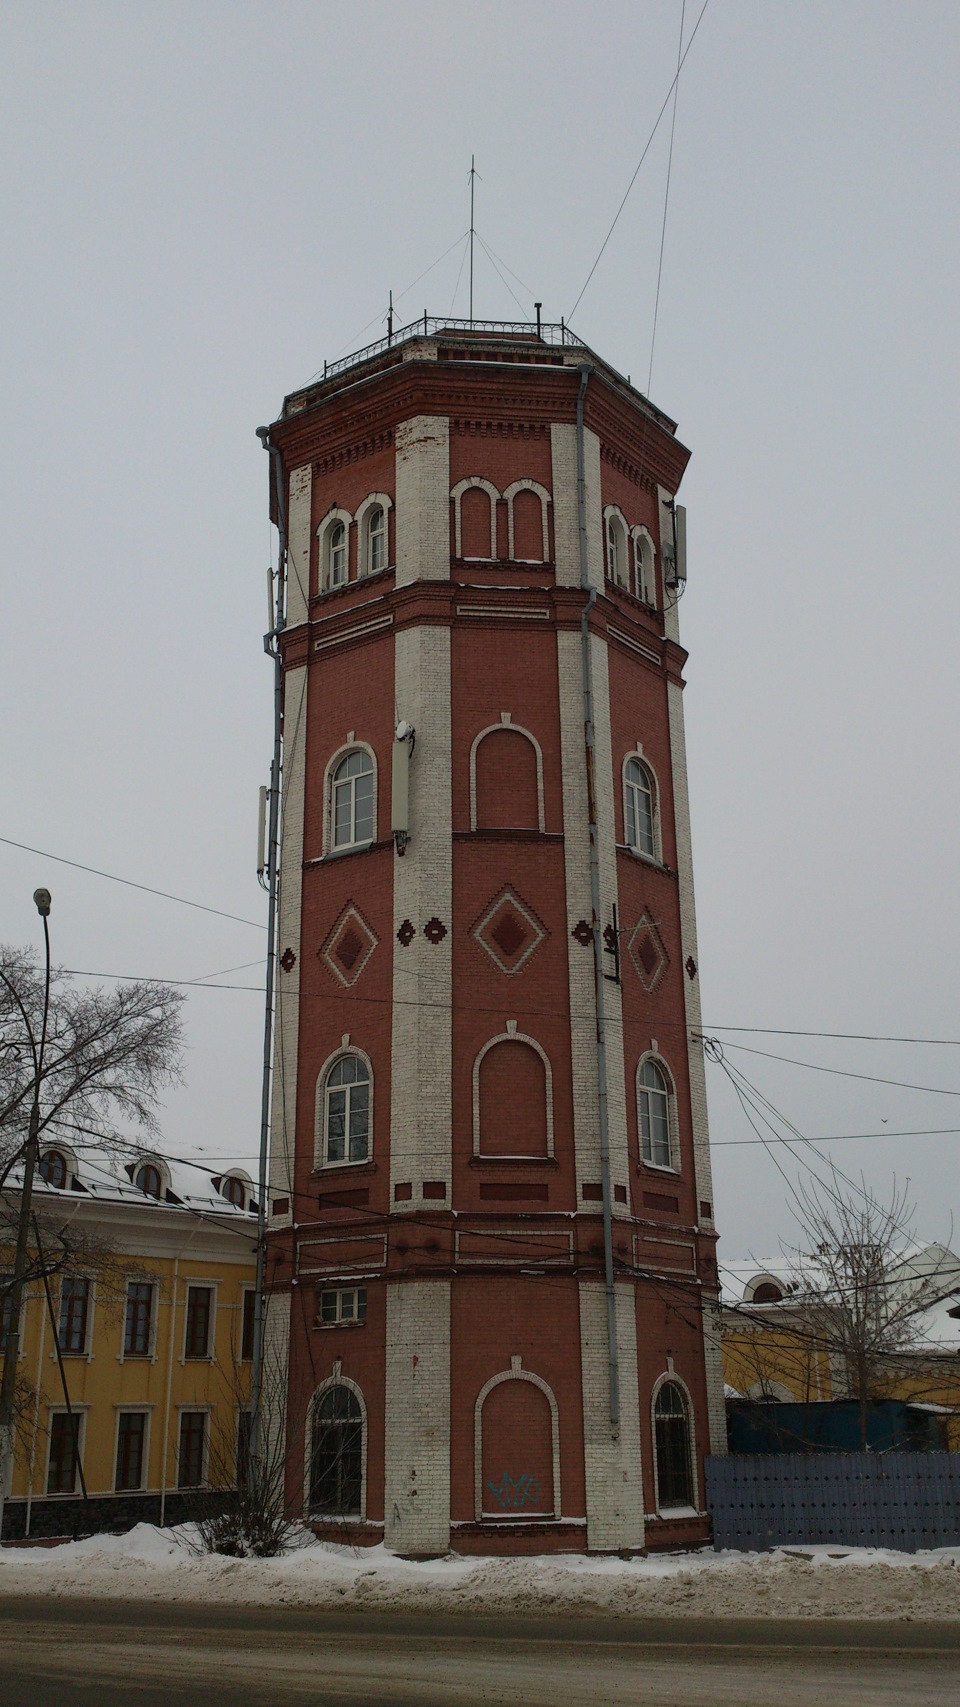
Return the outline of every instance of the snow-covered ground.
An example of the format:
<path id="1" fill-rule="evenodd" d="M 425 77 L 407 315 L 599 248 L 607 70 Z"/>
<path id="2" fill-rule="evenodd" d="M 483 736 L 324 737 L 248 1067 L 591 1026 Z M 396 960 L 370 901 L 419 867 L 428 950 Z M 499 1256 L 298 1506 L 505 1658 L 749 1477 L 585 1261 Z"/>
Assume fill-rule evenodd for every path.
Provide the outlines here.
<path id="1" fill-rule="evenodd" d="M 294 1550 L 275 1560 L 241 1560 L 197 1554 L 192 1530 L 161 1530 L 144 1523 L 121 1536 L 99 1536 L 50 1549 L 0 1549 L 0 1593 L 125 1598 L 201 1603 L 314 1606 L 330 1610 L 368 1610 L 376 1612 L 601 1616 L 605 1617 L 710 1616 L 846 1617 L 888 1619 L 960 1618 L 960 1547 L 909 1555 L 883 1550 L 828 1547 L 783 1548 L 767 1554 L 702 1551 L 628 1561 L 570 1555 L 504 1559 L 449 1557 L 423 1564 L 399 1560 L 381 1548 L 357 1549 L 320 1543 L 304 1533 Z"/>

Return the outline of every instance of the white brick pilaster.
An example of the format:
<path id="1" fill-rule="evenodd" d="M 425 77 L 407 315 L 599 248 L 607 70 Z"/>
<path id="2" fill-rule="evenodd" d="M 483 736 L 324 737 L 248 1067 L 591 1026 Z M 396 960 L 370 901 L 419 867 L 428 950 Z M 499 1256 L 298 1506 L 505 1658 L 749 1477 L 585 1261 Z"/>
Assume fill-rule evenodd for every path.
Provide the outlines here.
<path id="1" fill-rule="evenodd" d="M 287 672 L 284 681 L 284 736 L 280 832 L 277 939 L 278 963 L 289 948 L 297 958 L 289 972 L 277 965 L 269 1179 L 269 1201 L 288 1197 L 290 1204 L 288 1214 L 270 1217 L 271 1228 L 290 1225 L 295 1216 L 293 1192 L 297 1097 L 298 1045 L 300 1015 L 302 863 L 303 855 L 307 697 L 307 670 L 305 666 Z"/>
<path id="2" fill-rule="evenodd" d="M 581 580 L 580 557 L 576 428 L 573 424 L 552 423 L 551 428 L 551 444 L 557 585 L 570 587 L 579 586 Z M 584 465 L 587 533 L 587 563 L 589 584 L 601 591 L 603 583 L 603 537 L 600 471 L 600 443 L 597 434 L 584 428 Z"/>
<path id="3" fill-rule="evenodd" d="M 638 1550 L 644 1546 L 644 1507 L 641 1457 L 635 1291 L 633 1285 L 616 1285 L 616 1310 L 621 1420 L 616 1436 L 610 1426 L 606 1292 L 601 1280 L 581 1281 L 579 1295 L 587 1531 L 587 1544 L 590 1551 Z"/>
<path id="4" fill-rule="evenodd" d="M 308 609 L 311 521 L 312 466 L 308 464 L 292 471 L 289 482 L 288 531 L 288 569 L 286 595 L 287 600 L 286 621 L 289 629 L 307 621 Z"/>
<path id="5" fill-rule="evenodd" d="M 449 521 L 449 421 L 446 417 L 416 416 L 400 424 L 396 434 L 396 506 L 397 552 L 396 583 L 399 587 L 420 580 L 448 580 L 450 564 Z"/>
<path id="6" fill-rule="evenodd" d="M 385 1481 L 384 1542 L 389 1551 L 401 1554 L 434 1555 L 447 1553 L 450 1542 L 450 1287 L 449 1281 L 405 1281 L 388 1286 L 386 1304 Z"/>

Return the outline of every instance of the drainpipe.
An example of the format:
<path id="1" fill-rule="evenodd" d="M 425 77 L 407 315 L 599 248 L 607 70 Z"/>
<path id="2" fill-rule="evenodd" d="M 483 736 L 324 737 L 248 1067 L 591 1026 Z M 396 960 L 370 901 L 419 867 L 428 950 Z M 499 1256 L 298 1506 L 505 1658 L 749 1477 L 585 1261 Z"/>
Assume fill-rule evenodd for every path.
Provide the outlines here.
<path id="1" fill-rule="evenodd" d="M 590 648 L 589 617 L 598 595 L 589 583 L 586 507 L 584 438 L 584 401 L 591 368 L 581 364 L 576 416 L 577 475 L 580 585 L 589 595 L 581 613 L 582 682 L 588 799 L 591 895 L 596 997 L 596 1034 L 605 1285 L 607 1313 L 609 1406 L 611 1434 L 616 1439 L 620 1426 L 619 1374 L 614 1275 L 606 1050 L 606 1034 L 598 827 L 595 780 L 595 739 L 592 660 Z"/>
<path id="2" fill-rule="evenodd" d="M 277 509 L 278 545 L 277 587 L 272 632 L 264 637 L 264 649 L 274 662 L 274 740 L 270 776 L 266 887 L 268 895 L 265 998 L 258 1189 L 258 1232 L 251 1385 L 250 1466 L 254 1471 L 260 1456 L 261 1418 L 265 1312 L 265 1247 L 271 1100 L 278 873 L 278 849 L 283 733 L 283 683 L 279 636 L 285 625 L 287 538 L 285 476 L 281 451 L 271 440 L 269 427 L 260 427 L 256 432 L 269 456 Z"/>

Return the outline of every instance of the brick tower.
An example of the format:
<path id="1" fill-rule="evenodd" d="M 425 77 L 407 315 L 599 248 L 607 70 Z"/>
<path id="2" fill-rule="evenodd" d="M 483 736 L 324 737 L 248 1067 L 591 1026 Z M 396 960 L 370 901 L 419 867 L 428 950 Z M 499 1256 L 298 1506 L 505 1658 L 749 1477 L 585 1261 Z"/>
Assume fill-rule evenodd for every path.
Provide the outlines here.
<path id="1" fill-rule="evenodd" d="M 725 1430 L 716 1318 L 717 1279 L 700 1021 L 677 608 L 685 574 L 684 512 L 673 501 L 688 458 L 668 418 L 561 327 L 455 326 L 424 319 L 288 397 L 270 433 L 288 541 L 278 985 L 270 1176 L 268 1356 L 288 1361 L 287 1496 L 324 1533 L 377 1541 L 400 1553 L 627 1550 L 685 1544 L 705 1537 L 703 1453 L 724 1450 Z"/>

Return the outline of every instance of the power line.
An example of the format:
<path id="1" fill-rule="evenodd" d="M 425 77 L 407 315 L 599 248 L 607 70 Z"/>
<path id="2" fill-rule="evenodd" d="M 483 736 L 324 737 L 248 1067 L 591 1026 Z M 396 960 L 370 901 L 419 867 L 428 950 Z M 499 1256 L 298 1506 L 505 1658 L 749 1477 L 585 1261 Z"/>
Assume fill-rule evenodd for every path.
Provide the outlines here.
<path id="1" fill-rule="evenodd" d="M 900 1138 L 935 1135 L 960 1135 L 960 1128 L 939 1128 L 934 1129 L 895 1130 L 869 1133 L 852 1133 L 825 1135 L 817 1137 L 807 1138 L 806 1142 L 814 1144 L 826 1144 L 841 1141 L 863 1141 L 889 1137 Z M 722 1147 L 737 1147 L 747 1145 L 754 1145 L 766 1141 L 759 1139 L 710 1140 L 710 1150 Z M 780 1139 L 779 1141 L 788 1143 L 792 1140 Z"/>
<path id="2" fill-rule="evenodd" d="M 792 1029 L 752 1026 L 726 1026 L 713 1024 L 709 1029 L 714 1032 L 780 1036 L 790 1036 L 859 1041 L 884 1042 L 938 1046 L 960 1047 L 960 1039 L 950 1039 L 900 1036 Z"/>
<path id="3" fill-rule="evenodd" d="M 960 1097 L 960 1090 L 920 1085 L 852 1071 L 830 1067 L 786 1057 L 770 1052 L 757 1050 L 744 1045 L 728 1044 L 727 1047 L 746 1053 L 834 1076 L 840 1076 L 924 1093 Z"/>
<path id="4" fill-rule="evenodd" d="M 590 283 L 608 244 L 656 134 L 678 80 L 680 73 L 693 44 L 710 0 L 705 0 L 686 48 L 681 58 L 675 75 L 672 80 L 637 165 L 613 220 L 585 282 L 567 317 L 567 322 L 571 320 Z"/>
<path id="5" fill-rule="evenodd" d="M 25 851 L 67 866 L 177 903 L 200 911 L 266 931 L 266 925 L 188 899 L 135 881 L 124 878 L 36 848 L 5 837 L 0 836 L 0 843 Z"/>

